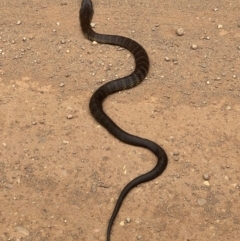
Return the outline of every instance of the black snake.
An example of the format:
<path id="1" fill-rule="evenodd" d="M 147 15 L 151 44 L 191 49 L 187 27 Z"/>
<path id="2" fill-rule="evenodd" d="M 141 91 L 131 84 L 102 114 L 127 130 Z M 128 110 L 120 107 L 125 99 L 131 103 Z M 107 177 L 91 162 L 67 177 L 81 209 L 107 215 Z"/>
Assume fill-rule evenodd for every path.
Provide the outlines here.
<path id="1" fill-rule="evenodd" d="M 114 136 L 121 141 L 128 144 L 141 147 L 148 149 L 154 153 L 158 159 L 156 166 L 151 171 L 136 178 L 127 184 L 122 191 L 118 199 L 108 225 L 107 234 L 107 241 L 110 241 L 110 237 L 112 226 L 122 203 L 125 197 L 131 189 L 135 187 L 141 183 L 149 181 L 159 176 L 166 168 L 168 160 L 166 153 L 161 147 L 152 141 L 129 134 L 116 125 L 106 114 L 103 109 L 103 101 L 107 96 L 116 92 L 134 87 L 144 80 L 149 70 L 149 59 L 147 54 L 143 47 L 135 41 L 125 37 L 114 35 L 99 34 L 93 31 L 90 25 L 93 15 L 93 8 L 91 0 L 82 0 L 81 8 L 79 12 L 79 15 L 82 31 L 85 37 L 89 40 L 104 44 L 118 45 L 130 51 L 133 55 L 135 59 L 135 70 L 128 76 L 111 81 L 103 85 L 95 91 L 91 98 L 89 106 L 92 116 Z"/>

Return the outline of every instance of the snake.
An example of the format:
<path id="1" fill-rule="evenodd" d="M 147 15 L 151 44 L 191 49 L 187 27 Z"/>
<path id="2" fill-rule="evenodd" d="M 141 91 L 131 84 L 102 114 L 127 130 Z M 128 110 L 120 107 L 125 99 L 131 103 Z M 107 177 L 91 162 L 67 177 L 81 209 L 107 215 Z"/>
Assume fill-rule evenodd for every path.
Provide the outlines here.
<path id="1" fill-rule="evenodd" d="M 163 148 L 154 142 L 128 133 L 119 127 L 105 112 L 103 108 L 103 102 L 108 96 L 117 92 L 135 87 L 143 81 L 148 73 L 150 64 L 148 55 L 144 48 L 137 42 L 129 38 L 117 35 L 109 35 L 96 33 L 91 26 L 91 22 L 94 14 L 93 5 L 91 0 L 82 0 L 81 6 L 79 12 L 79 18 L 81 27 L 83 34 L 88 40 L 98 42 L 96 43 L 105 44 L 116 45 L 126 49 L 131 52 L 135 60 L 135 68 L 133 72 L 127 76 L 110 81 L 102 85 L 95 91 L 90 99 L 89 108 L 90 112 L 97 122 L 105 128 L 112 135 L 119 140 L 127 144 L 148 149 L 157 157 L 157 162 L 154 168 L 148 172 L 135 178 L 126 185 L 121 192 L 118 198 L 109 221 L 107 229 L 107 236 L 106 240 L 110 241 L 112 227 L 123 201 L 127 195 L 133 188 L 142 183 L 150 181 L 162 174 L 167 167 L 168 159 L 167 155 Z"/>

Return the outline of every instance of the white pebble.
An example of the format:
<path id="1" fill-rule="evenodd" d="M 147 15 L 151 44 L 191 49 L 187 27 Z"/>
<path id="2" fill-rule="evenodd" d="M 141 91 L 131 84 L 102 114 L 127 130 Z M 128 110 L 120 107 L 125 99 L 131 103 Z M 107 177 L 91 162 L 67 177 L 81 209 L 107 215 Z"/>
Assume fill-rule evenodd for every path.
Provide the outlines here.
<path id="1" fill-rule="evenodd" d="M 192 44 L 191 47 L 194 51 L 195 50 L 199 47 L 195 44 Z"/>
<path id="2" fill-rule="evenodd" d="M 210 183 L 207 181 L 205 181 L 203 182 L 205 186 L 210 186 Z"/>
<path id="3" fill-rule="evenodd" d="M 180 36 L 184 35 L 185 34 L 183 29 L 182 28 L 178 28 L 176 31 L 177 35 Z"/>
<path id="4" fill-rule="evenodd" d="M 128 218 L 126 218 L 126 222 L 129 223 L 131 222 L 131 220 L 128 216 Z"/>
<path id="5" fill-rule="evenodd" d="M 165 57 L 165 61 L 170 61 L 170 58 L 169 57 Z"/>
<path id="6" fill-rule="evenodd" d="M 121 221 L 120 224 L 122 226 L 124 226 L 124 221 Z"/>

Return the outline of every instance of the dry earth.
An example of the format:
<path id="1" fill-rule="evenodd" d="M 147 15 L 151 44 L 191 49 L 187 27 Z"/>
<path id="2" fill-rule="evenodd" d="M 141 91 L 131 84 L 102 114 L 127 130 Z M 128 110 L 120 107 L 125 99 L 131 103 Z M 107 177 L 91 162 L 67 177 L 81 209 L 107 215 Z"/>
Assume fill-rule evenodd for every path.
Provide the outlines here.
<path id="1" fill-rule="evenodd" d="M 150 170 L 156 162 L 155 158 L 149 151 L 120 143 L 95 122 L 89 113 L 88 104 L 91 93 L 104 82 L 130 73 L 134 66 L 134 61 L 128 51 L 106 45 L 94 45 L 83 37 L 79 27 L 78 10 L 81 2 L 64 0 L 25 1 L 1 0 L 0 21 L 0 185 L 0 240 L 25 241 L 105 240 L 107 224 L 119 193 L 126 184 L 135 177 Z M 193 1 L 95 0 L 94 4 L 95 12 L 93 21 L 98 32 L 124 35 L 134 39 L 145 47 L 150 57 L 151 67 L 148 77 L 139 87 L 110 96 L 105 103 L 106 112 L 125 130 L 152 140 L 163 146 L 169 157 L 169 164 L 163 175 L 152 181 L 135 188 L 126 198 L 113 228 L 112 240 L 168 241 L 210 241 L 240 240 L 240 121 L 240 33 L 239 0 L 225 1 L 213 0 Z M 183 28 L 185 34 L 181 36 L 176 35 L 177 28 Z"/>

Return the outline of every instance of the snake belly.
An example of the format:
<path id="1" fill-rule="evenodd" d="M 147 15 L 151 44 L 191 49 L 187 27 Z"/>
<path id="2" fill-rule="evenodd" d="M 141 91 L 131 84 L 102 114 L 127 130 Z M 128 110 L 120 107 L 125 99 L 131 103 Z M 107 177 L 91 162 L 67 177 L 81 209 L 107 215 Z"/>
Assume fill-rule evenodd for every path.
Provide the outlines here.
<path id="1" fill-rule="evenodd" d="M 141 83 L 145 78 L 149 69 L 149 58 L 144 48 L 135 41 L 126 37 L 115 35 L 100 34 L 93 31 L 90 24 L 94 13 L 92 2 L 91 0 L 82 0 L 81 8 L 79 12 L 79 18 L 82 31 L 85 37 L 91 41 L 95 41 L 102 44 L 107 44 L 120 46 L 130 51 L 134 57 L 135 61 L 135 70 L 128 76 L 111 81 L 103 85 L 95 91 L 90 100 L 89 107 L 91 113 L 97 122 L 98 122 L 111 134 L 119 140 L 127 144 L 145 148 L 154 153 L 157 158 L 157 163 L 153 169 L 145 174 L 139 176 L 132 180 L 124 187 L 119 196 L 109 221 L 107 231 L 107 241 L 110 241 L 111 230 L 116 217 L 124 199 L 131 189 L 142 183 L 152 180 L 162 174 L 167 166 L 168 160 L 166 153 L 159 145 L 152 141 L 128 133 L 123 130 L 117 125 L 113 121 L 103 110 L 103 102 L 107 96 L 120 91 L 132 88 Z"/>

